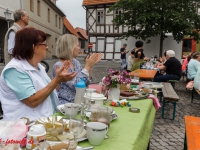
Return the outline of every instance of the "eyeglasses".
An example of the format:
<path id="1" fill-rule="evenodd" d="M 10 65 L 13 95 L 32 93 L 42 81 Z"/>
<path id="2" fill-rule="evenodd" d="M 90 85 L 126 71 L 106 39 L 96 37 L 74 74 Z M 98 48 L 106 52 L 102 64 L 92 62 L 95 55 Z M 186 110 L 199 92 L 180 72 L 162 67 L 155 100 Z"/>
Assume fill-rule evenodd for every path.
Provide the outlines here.
<path id="1" fill-rule="evenodd" d="M 43 46 L 48 47 L 48 43 L 40 43 L 36 45 L 45 45 Z"/>

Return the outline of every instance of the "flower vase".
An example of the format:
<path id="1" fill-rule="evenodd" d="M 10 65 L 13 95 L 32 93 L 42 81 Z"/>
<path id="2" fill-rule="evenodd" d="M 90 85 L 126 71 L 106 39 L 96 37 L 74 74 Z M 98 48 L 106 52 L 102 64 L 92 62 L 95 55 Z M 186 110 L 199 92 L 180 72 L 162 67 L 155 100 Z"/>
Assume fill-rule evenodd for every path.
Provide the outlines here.
<path id="1" fill-rule="evenodd" d="M 117 88 L 111 88 L 109 91 L 108 95 L 108 99 L 113 100 L 111 101 L 115 100 L 118 101 L 119 100 L 120 92 L 120 84 L 117 84 Z"/>

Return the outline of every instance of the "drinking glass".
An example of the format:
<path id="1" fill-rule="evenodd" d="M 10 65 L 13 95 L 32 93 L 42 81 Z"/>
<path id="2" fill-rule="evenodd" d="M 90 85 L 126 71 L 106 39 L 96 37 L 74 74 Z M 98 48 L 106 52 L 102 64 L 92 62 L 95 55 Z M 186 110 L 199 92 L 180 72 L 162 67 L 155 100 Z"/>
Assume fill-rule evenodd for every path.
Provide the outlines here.
<path id="1" fill-rule="evenodd" d="M 110 126 L 111 118 L 111 112 L 108 107 L 100 106 L 102 107 L 98 107 L 98 110 L 97 121 L 105 124 L 109 126 L 108 127 Z"/>
<path id="2" fill-rule="evenodd" d="M 89 88 L 87 89 L 86 90 L 86 96 L 85 103 L 88 111 L 89 111 L 91 106 L 92 94 L 97 90 Z"/>
<path id="3" fill-rule="evenodd" d="M 69 129 L 70 133 L 72 133 L 74 136 L 74 141 L 77 142 L 77 139 L 78 135 L 79 135 L 83 132 L 84 128 L 84 123 L 82 119 L 81 114 L 79 113 L 76 115 L 74 115 L 75 107 L 73 103 L 71 106 L 72 109 L 70 117 L 69 125 Z"/>

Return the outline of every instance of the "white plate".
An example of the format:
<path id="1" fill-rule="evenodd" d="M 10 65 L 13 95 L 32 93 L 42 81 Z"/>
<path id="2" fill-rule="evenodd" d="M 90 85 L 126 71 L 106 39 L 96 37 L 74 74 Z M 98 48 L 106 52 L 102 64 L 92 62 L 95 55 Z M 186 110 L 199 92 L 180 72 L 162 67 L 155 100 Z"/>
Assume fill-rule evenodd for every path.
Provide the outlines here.
<path id="1" fill-rule="evenodd" d="M 114 110 L 111 115 L 112 117 L 112 121 L 118 118 L 118 116 L 115 112 Z M 86 112 L 86 115 L 89 119 L 91 115 L 91 112 Z"/>
<path id="2" fill-rule="evenodd" d="M 128 97 L 120 96 L 120 99 L 124 99 L 133 100 L 145 99 L 149 96 L 147 95 L 143 95 L 145 96 L 137 96 L 139 97 L 135 96 L 132 96 Z"/>
<path id="3" fill-rule="evenodd" d="M 57 141 L 59 142 L 53 141 L 48 141 L 46 142 L 52 146 L 60 143 L 62 142 Z M 77 145 L 76 150 L 81 150 L 83 148 L 79 146 L 78 147 Z"/>
<path id="4" fill-rule="evenodd" d="M 64 108 L 64 104 L 59 105 L 57 106 L 57 110 L 61 112 L 63 114 L 65 114 Z M 81 109 L 82 108 L 79 108 L 79 112 Z"/>
<path id="5" fill-rule="evenodd" d="M 64 108 L 64 104 L 59 105 L 57 106 L 57 110 L 61 112 L 61 113 L 65 113 Z"/>
<path id="6" fill-rule="evenodd" d="M 102 94 L 94 93 L 93 92 L 91 97 L 86 95 L 85 93 L 84 97 L 86 98 L 90 98 L 94 100 L 97 100 L 102 99 L 100 100 L 108 99 Z"/>

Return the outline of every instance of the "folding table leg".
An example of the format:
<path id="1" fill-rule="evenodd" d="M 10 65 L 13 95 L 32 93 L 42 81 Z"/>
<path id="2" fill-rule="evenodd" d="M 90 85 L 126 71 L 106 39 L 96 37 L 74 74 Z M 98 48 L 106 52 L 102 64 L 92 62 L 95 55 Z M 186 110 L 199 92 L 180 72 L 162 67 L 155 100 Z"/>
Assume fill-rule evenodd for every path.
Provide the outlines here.
<path id="1" fill-rule="evenodd" d="M 162 118 L 164 118 L 164 114 L 165 104 L 165 99 L 163 97 L 162 106 Z"/>
<path id="2" fill-rule="evenodd" d="M 173 110 L 173 116 L 172 120 L 174 120 L 175 116 L 176 108 L 176 102 L 173 102 L 174 107 Z"/>
<path id="3" fill-rule="evenodd" d="M 193 103 L 194 95 L 194 87 L 191 92 L 191 103 Z"/>
<path id="4" fill-rule="evenodd" d="M 185 134 L 184 143 L 184 150 L 187 150 L 187 145 L 186 136 L 186 132 L 185 130 Z"/>

